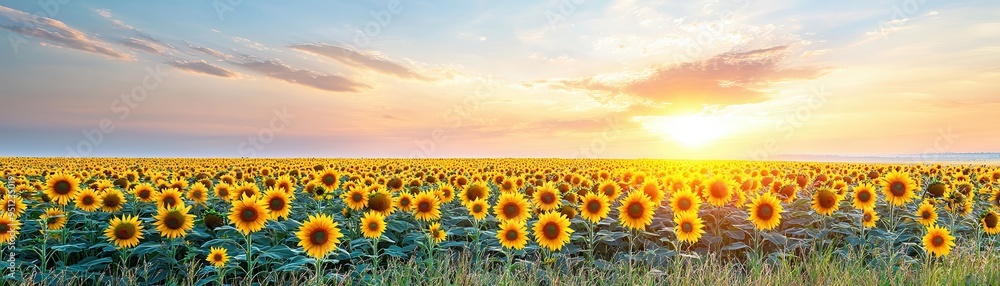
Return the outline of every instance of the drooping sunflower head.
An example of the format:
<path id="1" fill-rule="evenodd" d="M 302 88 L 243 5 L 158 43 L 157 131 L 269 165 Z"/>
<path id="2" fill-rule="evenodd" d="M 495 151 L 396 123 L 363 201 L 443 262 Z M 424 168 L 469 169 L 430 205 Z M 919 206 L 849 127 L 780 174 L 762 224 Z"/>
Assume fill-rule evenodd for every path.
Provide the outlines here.
<path id="1" fill-rule="evenodd" d="M 901 206 L 915 199 L 915 190 L 917 186 L 913 179 L 906 173 L 897 171 L 893 171 L 887 174 L 886 174 L 881 183 L 883 193 L 887 201 L 894 206 Z"/>
<path id="2" fill-rule="evenodd" d="M 414 197 L 413 208 L 414 217 L 418 220 L 425 221 L 431 221 L 439 219 L 441 215 L 441 209 L 440 207 L 441 203 L 437 196 L 432 191 L 423 191 Z"/>
<path id="3" fill-rule="evenodd" d="M 955 246 L 955 237 L 951 235 L 949 230 L 935 225 L 927 227 L 927 231 L 922 240 L 925 249 L 928 253 L 938 257 L 948 255 L 953 247 Z"/>
<path id="4" fill-rule="evenodd" d="M 240 199 L 233 199 L 230 211 L 228 218 L 230 222 L 234 224 L 237 229 L 245 235 L 263 229 L 266 222 L 270 215 L 269 210 L 265 201 L 255 196 L 245 196 Z"/>
<path id="5" fill-rule="evenodd" d="M 463 205 L 467 205 L 471 202 L 480 199 L 489 197 L 490 193 L 490 189 L 484 182 L 480 181 L 475 181 L 467 186 L 464 190 L 461 197 L 461 201 Z"/>
<path id="6" fill-rule="evenodd" d="M 703 229 L 704 227 L 703 221 L 695 212 L 684 212 L 674 216 L 675 229 L 674 227 L 678 240 L 690 243 L 692 244 L 697 242 L 705 232 Z"/>
<path id="7" fill-rule="evenodd" d="M 561 203 L 561 197 L 559 191 L 555 188 L 553 184 L 548 183 L 544 185 L 539 187 L 535 191 L 533 195 L 533 202 L 535 207 L 543 211 L 550 211 L 555 209 L 559 207 Z"/>
<path id="8" fill-rule="evenodd" d="M 13 218 L 7 213 L 2 213 L 0 216 L 0 243 L 9 243 L 13 241 L 16 237 L 20 229 L 20 225 L 19 221 Z"/>
<path id="9" fill-rule="evenodd" d="M 363 236 L 367 238 L 374 239 L 381 237 L 386 229 L 385 217 L 379 213 L 370 211 L 365 213 L 364 217 L 361 220 L 360 226 Z"/>
<path id="10" fill-rule="evenodd" d="M 390 192 L 382 186 L 375 186 L 370 190 L 370 194 L 368 200 L 368 207 L 370 211 L 378 212 L 384 216 L 389 216 L 395 209 L 395 205 L 394 198 Z"/>
<path id="11" fill-rule="evenodd" d="M 493 207 L 493 211 L 498 220 L 503 221 L 513 220 L 518 221 L 526 221 L 530 216 L 530 206 L 528 202 L 524 197 L 517 193 L 506 193 L 500 195 L 496 205 Z"/>
<path id="12" fill-rule="evenodd" d="M 840 196 L 833 189 L 826 187 L 820 187 L 813 196 L 811 207 L 816 213 L 829 216 L 833 214 L 839 207 Z"/>
<path id="13" fill-rule="evenodd" d="M 926 195 L 933 198 L 941 198 L 945 197 L 949 195 L 951 191 L 949 185 L 939 181 L 940 182 L 934 182 L 928 185 L 925 190 Z"/>
<path id="14" fill-rule="evenodd" d="M 496 235 L 502 246 L 509 249 L 515 249 L 519 250 L 524 248 L 528 241 L 526 225 L 523 221 L 503 221 L 499 223 L 499 228 Z"/>
<path id="15" fill-rule="evenodd" d="M 670 200 L 670 206 L 676 216 L 677 214 L 690 212 L 697 213 L 701 204 L 701 198 L 693 193 L 689 186 L 682 186 L 679 190 L 672 193 Z"/>
<path id="16" fill-rule="evenodd" d="M 559 251 L 564 245 L 570 241 L 570 235 L 574 232 L 570 227 L 570 222 L 565 216 L 558 212 L 550 212 L 539 215 L 538 219 L 533 228 L 535 240 L 539 245 L 552 251 Z"/>
<path id="17" fill-rule="evenodd" d="M 866 183 L 862 183 L 853 188 L 854 193 L 852 203 L 855 208 L 861 210 L 874 209 L 877 198 L 874 190 L 874 186 L 870 184 Z"/>
<path id="18" fill-rule="evenodd" d="M 298 246 L 301 246 L 308 255 L 318 259 L 324 257 L 329 253 L 336 249 L 336 247 L 343 235 L 338 226 L 337 222 L 333 221 L 333 218 L 325 214 L 320 214 L 316 215 L 310 215 L 308 219 L 302 224 L 296 234 L 299 241 Z"/>
<path id="19" fill-rule="evenodd" d="M 215 248 L 217 247 L 210 247 L 210 252 L 207 256 L 205 260 L 217 268 L 224 268 L 229 259 L 229 257 L 226 249 L 221 247 Z"/>
<path id="20" fill-rule="evenodd" d="M 102 197 L 98 196 L 97 192 L 92 189 L 86 188 L 78 191 L 74 199 L 76 207 L 86 212 L 90 212 L 97 211 L 103 205 L 102 201 Z"/>
<path id="21" fill-rule="evenodd" d="M 60 173 L 49 176 L 46 182 L 47 187 L 43 193 L 60 205 L 66 205 L 80 189 L 80 180 L 76 177 Z"/>
<path id="22" fill-rule="evenodd" d="M 486 218 L 488 211 L 489 205 L 486 198 L 482 198 L 472 201 L 466 205 L 469 213 L 475 220 L 480 221 Z"/>
<path id="23" fill-rule="evenodd" d="M 291 201 L 288 195 L 289 194 L 282 189 L 269 188 L 265 193 L 263 199 L 265 202 L 269 211 L 270 215 L 269 219 L 273 220 L 282 219 L 282 218 L 287 219 L 291 211 Z"/>
<path id="24" fill-rule="evenodd" d="M 143 237 L 143 227 L 138 218 L 138 216 L 130 215 L 125 215 L 121 217 L 115 217 L 110 220 L 109 225 L 105 230 L 105 235 L 108 241 L 120 248 L 130 248 L 136 246 Z"/>
<path id="25" fill-rule="evenodd" d="M 154 225 L 162 237 L 169 238 L 185 237 L 187 233 L 193 229 L 194 215 L 189 213 L 191 206 L 181 206 L 168 209 L 160 208 L 156 217 L 156 221 Z"/>
<path id="26" fill-rule="evenodd" d="M 618 209 L 620 222 L 625 228 L 642 230 L 651 224 L 655 206 L 643 192 L 639 191 L 633 191 L 628 194 L 628 196 L 621 200 L 621 205 Z"/>
<path id="27" fill-rule="evenodd" d="M 781 213 L 784 211 L 780 200 L 772 193 L 765 193 L 753 199 L 749 205 L 749 219 L 758 230 L 771 230 L 779 225 L 782 217 Z"/>
<path id="28" fill-rule="evenodd" d="M 581 215 L 584 219 L 593 223 L 597 223 L 607 217 L 610 211 L 610 201 L 607 196 L 599 192 L 598 193 L 588 192 L 583 198 L 582 202 L 578 206 Z"/>
<path id="29" fill-rule="evenodd" d="M 124 195 L 121 191 L 116 188 L 108 188 L 103 191 L 100 195 L 101 207 L 101 211 L 109 213 L 114 213 L 119 211 L 123 208 L 126 201 Z"/>

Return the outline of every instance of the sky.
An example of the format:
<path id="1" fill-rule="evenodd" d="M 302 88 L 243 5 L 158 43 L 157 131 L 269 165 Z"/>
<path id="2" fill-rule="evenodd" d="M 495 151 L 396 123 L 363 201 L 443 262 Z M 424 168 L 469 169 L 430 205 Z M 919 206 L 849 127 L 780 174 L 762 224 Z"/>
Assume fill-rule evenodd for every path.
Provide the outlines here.
<path id="1" fill-rule="evenodd" d="M 532 1 L 154 1 L 0 1 L 0 156 L 147 157 L 506 157 L 766 159 L 782 154 L 870 155 L 1000 151 L 1000 2 L 911 0 L 883 1 L 606 1 L 584 0 Z"/>

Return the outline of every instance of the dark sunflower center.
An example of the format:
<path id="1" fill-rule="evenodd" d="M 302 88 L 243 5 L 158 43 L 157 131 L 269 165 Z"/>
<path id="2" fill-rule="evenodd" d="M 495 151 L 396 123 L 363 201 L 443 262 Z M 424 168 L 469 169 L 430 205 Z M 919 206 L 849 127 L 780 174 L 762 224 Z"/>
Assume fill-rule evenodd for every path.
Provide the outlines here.
<path id="1" fill-rule="evenodd" d="M 6 233 L 10 230 L 10 226 L 6 223 L 0 223 L 0 233 Z"/>
<path id="2" fill-rule="evenodd" d="M 135 227 L 130 224 L 119 224 L 115 229 L 114 233 L 116 238 L 120 240 L 124 240 L 132 238 L 135 232 Z"/>
<path id="3" fill-rule="evenodd" d="M 514 189 L 512 183 L 508 182 L 504 182 L 502 185 L 502 188 L 506 190 Z"/>
<path id="4" fill-rule="evenodd" d="M 376 222 L 371 222 L 367 224 L 367 228 L 371 231 L 378 231 L 379 229 L 379 224 Z"/>
<path id="5" fill-rule="evenodd" d="M 867 191 L 863 191 L 859 193 L 858 196 L 859 201 L 864 202 L 869 202 L 871 198 L 871 193 Z"/>
<path id="6" fill-rule="evenodd" d="M 558 238 L 559 234 L 559 226 L 554 222 L 549 222 L 543 226 L 543 234 L 545 238 L 550 239 L 554 239 Z"/>
<path id="7" fill-rule="evenodd" d="M 987 228 L 994 228 L 996 227 L 998 223 L 998 216 L 992 213 L 988 213 L 984 219 Z"/>
<path id="8" fill-rule="evenodd" d="M 710 193 L 712 197 L 717 198 L 724 198 L 728 193 L 726 187 L 723 183 L 713 183 L 710 189 Z"/>
<path id="9" fill-rule="evenodd" d="M 682 232 L 689 233 L 693 231 L 693 227 L 692 223 L 688 222 L 683 222 L 681 225 Z"/>
<path id="10" fill-rule="evenodd" d="M 410 204 L 410 200 L 407 198 L 402 198 L 399 200 L 399 204 L 402 206 L 409 206 Z"/>
<path id="11" fill-rule="evenodd" d="M 477 186 L 471 187 L 468 193 L 467 191 L 467 199 L 471 201 L 476 200 L 485 196 L 485 189 L 482 188 Z"/>
<path id="12" fill-rule="evenodd" d="M 118 207 L 121 203 L 120 199 L 118 196 L 114 195 L 106 195 L 103 201 L 105 206 L 113 208 Z"/>
<path id="13" fill-rule="evenodd" d="M 363 196 L 362 195 L 358 193 L 354 193 L 353 195 L 352 193 L 351 200 L 354 202 L 360 202 L 363 200 Z"/>
<path id="14" fill-rule="evenodd" d="M 924 211 L 923 211 L 921 215 L 922 219 L 926 220 L 931 218 L 932 215 L 930 211 L 926 210 Z"/>
<path id="15" fill-rule="evenodd" d="M 173 197 L 167 197 L 163 198 L 162 203 L 165 205 L 163 206 L 171 207 L 175 205 L 176 203 L 176 199 Z"/>
<path id="16" fill-rule="evenodd" d="M 432 206 L 430 202 L 425 201 L 421 201 L 420 203 L 419 201 L 417 208 L 419 212 L 430 212 Z"/>
<path id="17" fill-rule="evenodd" d="M 762 204 L 762 205 L 758 207 L 758 217 L 763 220 L 769 220 L 773 215 L 774 211 L 773 206 L 772 206 L 768 204 Z"/>
<path id="18" fill-rule="evenodd" d="M 369 208 L 374 211 L 381 212 L 386 210 L 390 207 L 388 199 L 382 194 L 377 194 L 371 198 L 369 202 Z"/>
<path id="19" fill-rule="evenodd" d="M 942 236 L 938 235 L 935 235 L 931 240 L 932 245 L 936 247 L 938 246 L 942 246 L 944 243 L 944 239 Z"/>
<path id="20" fill-rule="evenodd" d="M 215 254 L 214 253 L 213 260 L 217 262 L 221 262 L 223 259 L 223 258 L 222 254 L 217 254 L 219 253 Z"/>
<path id="21" fill-rule="evenodd" d="M 328 239 L 328 235 L 326 231 L 324 230 L 316 230 L 310 235 L 311 240 L 310 242 L 314 245 L 321 245 L 326 243 Z"/>
<path id="22" fill-rule="evenodd" d="M 84 205 L 88 206 L 94 204 L 94 197 L 88 195 L 88 196 L 83 197 L 82 200 L 81 200 Z"/>
<path id="23" fill-rule="evenodd" d="M 336 178 L 332 175 L 328 174 L 324 176 L 322 181 L 324 185 L 331 186 L 336 182 Z"/>
<path id="24" fill-rule="evenodd" d="M 543 204 L 551 204 L 555 202 L 555 195 L 551 193 L 546 192 L 546 193 L 541 194 L 540 199 Z"/>
<path id="25" fill-rule="evenodd" d="M 284 209 L 285 207 L 285 201 L 280 198 L 272 198 L 269 202 L 269 208 L 273 211 L 279 211 Z"/>
<path id="26" fill-rule="evenodd" d="M 600 211 L 602 206 L 601 203 L 595 200 L 588 202 L 586 206 L 587 210 L 592 213 L 596 213 Z"/>
<path id="27" fill-rule="evenodd" d="M 477 204 L 473 206 L 472 211 L 475 213 L 480 213 L 484 210 L 483 209 L 482 205 Z"/>
<path id="28" fill-rule="evenodd" d="M 202 195 L 202 192 L 200 190 L 196 190 L 191 192 L 191 197 L 195 199 L 200 199 Z"/>
<path id="29" fill-rule="evenodd" d="M 604 194 L 607 196 L 611 197 L 614 195 L 615 191 L 614 187 L 612 186 L 606 186 L 603 190 Z"/>
<path id="30" fill-rule="evenodd" d="M 905 193 L 905 184 L 901 182 L 893 182 L 890 186 L 890 190 L 893 195 L 896 196 L 903 196 Z"/>
<path id="31" fill-rule="evenodd" d="M 681 211 L 685 211 L 692 207 L 692 203 L 689 198 L 680 198 L 682 199 L 678 200 L 678 206 Z"/>
<path id="32" fill-rule="evenodd" d="M 872 219 L 873 218 L 871 214 L 869 213 L 864 213 L 863 217 L 863 221 L 868 222 L 870 222 Z"/>
<path id="33" fill-rule="evenodd" d="M 144 189 L 137 192 L 139 198 L 143 199 L 147 199 L 149 198 L 151 194 L 149 190 Z"/>
<path id="34" fill-rule="evenodd" d="M 628 215 L 632 218 L 639 218 L 643 215 L 644 209 L 644 205 L 643 207 L 640 203 L 634 202 L 628 206 L 627 211 Z"/>
<path id="35" fill-rule="evenodd" d="M 240 216 L 243 221 L 249 222 L 254 221 L 256 220 L 258 215 L 257 211 L 253 209 L 248 208 L 246 209 L 245 209 L 240 212 Z"/>
<path id="36" fill-rule="evenodd" d="M 168 227 L 166 228 L 173 229 L 179 229 L 182 227 L 183 223 L 183 219 L 180 213 L 173 212 L 168 215 L 164 221 L 164 225 Z"/>
<path id="37" fill-rule="evenodd" d="M 70 183 L 66 181 L 59 181 L 55 183 L 55 189 L 56 193 L 60 195 L 64 195 L 69 194 L 72 188 Z"/>
<path id="38" fill-rule="evenodd" d="M 830 208 L 834 207 L 836 200 L 835 195 L 831 193 L 826 192 L 822 192 L 820 196 L 820 206 L 824 208 Z"/>
<path id="39" fill-rule="evenodd" d="M 505 235 L 505 238 L 508 240 L 515 240 L 519 238 L 519 236 L 517 232 L 512 230 L 508 230 Z"/>
<path id="40" fill-rule="evenodd" d="M 511 203 L 507 205 L 503 208 L 505 216 L 509 218 L 513 218 L 519 215 L 520 213 L 520 208 L 516 205 Z"/>

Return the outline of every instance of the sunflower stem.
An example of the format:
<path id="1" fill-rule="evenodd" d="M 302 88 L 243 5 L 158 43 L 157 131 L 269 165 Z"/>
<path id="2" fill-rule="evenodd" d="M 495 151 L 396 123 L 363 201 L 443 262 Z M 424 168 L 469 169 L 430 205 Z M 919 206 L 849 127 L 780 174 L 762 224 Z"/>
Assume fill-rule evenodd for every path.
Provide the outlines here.
<path id="1" fill-rule="evenodd" d="M 253 271 L 254 261 L 252 258 L 252 233 L 246 233 L 246 241 L 247 245 L 246 254 L 247 264 L 248 262 L 247 277 L 248 281 L 252 283 L 253 279 Z"/>
<path id="2" fill-rule="evenodd" d="M 326 256 L 318 258 L 317 258 L 315 262 L 316 277 L 315 281 L 315 285 L 323 285 L 324 282 L 322 270 L 322 261 L 325 257 Z"/>

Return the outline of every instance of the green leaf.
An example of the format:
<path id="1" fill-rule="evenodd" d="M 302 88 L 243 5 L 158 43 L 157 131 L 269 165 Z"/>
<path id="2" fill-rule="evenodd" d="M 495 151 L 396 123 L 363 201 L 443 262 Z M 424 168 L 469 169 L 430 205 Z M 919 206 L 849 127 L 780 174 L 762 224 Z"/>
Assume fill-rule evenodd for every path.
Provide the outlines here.
<path id="1" fill-rule="evenodd" d="M 69 244 L 56 246 L 51 247 L 52 250 L 56 252 L 63 252 L 69 254 L 78 252 L 82 251 L 85 247 L 85 243 L 77 243 L 73 244 Z"/>
<path id="2" fill-rule="evenodd" d="M 739 250 L 749 247 L 742 242 L 735 242 L 721 248 L 721 250 L 726 251 Z"/>

